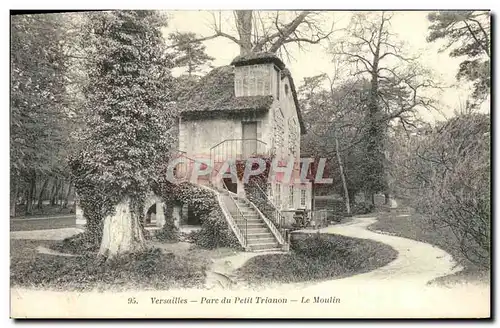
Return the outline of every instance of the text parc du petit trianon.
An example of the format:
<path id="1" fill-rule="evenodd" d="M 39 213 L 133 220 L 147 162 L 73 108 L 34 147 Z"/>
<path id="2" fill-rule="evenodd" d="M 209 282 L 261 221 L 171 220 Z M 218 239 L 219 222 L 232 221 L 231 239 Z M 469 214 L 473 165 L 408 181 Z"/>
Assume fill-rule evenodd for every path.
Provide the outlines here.
<path id="1" fill-rule="evenodd" d="M 224 297 L 215 298 L 211 297 L 202 297 L 198 300 L 188 300 L 187 298 L 177 297 L 163 298 L 151 297 L 151 304 L 158 304 L 171 305 L 192 303 L 207 304 L 275 304 L 298 303 L 308 303 L 312 304 L 316 303 L 327 304 L 340 303 L 340 299 L 334 296 L 322 297 L 318 296 L 310 297 L 301 297 L 296 299 L 286 298 L 279 298 L 254 296 L 240 297 L 239 296 L 233 297 Z"/>
<path id="2" fill-rule="evenodd" d="M 210 159 L 206 158 L 197 158 L 193 159 L 184 157 L 178 157 L 168 163 L 167 172 L 167 180 L 172 183 L 178 183 L 186 181 L 196 183 L 200 177 L 205 177 L 209 176 L 212 180 L 220 181 L 226 178 L 231 178 L 234 183 L 238 175 L 237 169 L 237 162 L 231 159 L 218 163 L 218 167 L 214 168 Z M 275 158 L 271 161 L 268 173 L 268 182 L 275 181 L 301 183 L 312 182 L 307 176 L 312 164 L 316 164 L 315 168 L 314 183 L 319 184 L 329 184 L 333 183 L 333 178 L 324 178 L 324 173 L 326 162 L 326 158 L 320 158 L 318 162 L 313 158 L 302 158 L 297 162 L 292 158 L 286 161 Z M 249 158 L 238 163 L 244 162 L 243 182 L 247 184 L 251 176 L 257 176 L 265 173 L 267 164 L 265 160 L 261 158 Z M 177 171 L 182 165 L 186 165 L 182 174 Z"/>

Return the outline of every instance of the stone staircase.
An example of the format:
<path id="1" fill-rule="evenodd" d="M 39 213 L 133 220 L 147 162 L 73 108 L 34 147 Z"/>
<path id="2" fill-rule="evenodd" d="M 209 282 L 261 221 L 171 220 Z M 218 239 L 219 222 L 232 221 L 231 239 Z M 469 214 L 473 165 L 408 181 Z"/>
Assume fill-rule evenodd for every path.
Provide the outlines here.
<path id="1" fill-rule="evenodd" d="M 233 193 L 225 189 L 221 189 L 217 190 L 221 193 L 225 205 L 231 215 L 235 220 L 238 227 L 242 233 L 246 238 L 248 251 L 258 252 L 281 251 L 281 246 L 276 238 L 266 223 L 261 217 L 259 213 L 246 198 L 240 197 Z"/>

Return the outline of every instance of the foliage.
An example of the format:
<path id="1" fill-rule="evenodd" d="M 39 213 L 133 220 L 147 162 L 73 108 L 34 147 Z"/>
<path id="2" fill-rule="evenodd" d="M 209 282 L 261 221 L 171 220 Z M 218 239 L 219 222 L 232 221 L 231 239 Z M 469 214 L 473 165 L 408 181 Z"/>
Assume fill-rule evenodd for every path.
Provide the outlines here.
<path id="1" fill-rule="evenodd" d="M 66 146 L 70 139 L 70 132 L 72 128 L 72 120 L 69 114 L 69 96 L 67 91 L 69 63 L 66 54 L 66 44 L 69 39 L 66 20 L 58 14 L 38 14 L 36 15 L 17 15 L 11 17 L 11 69 L 10 134 L 11 215 L 15 216 L 15 206 L 21 193 L 24 200 L 26 215 L 32 214 L 32 201 L 36 199 L 35 191 L 38 181 L 43 180 L 48 181 L 48 177 L 60 177 L 69 178 L 66 163 L 66 157 L 73 149 Z M 43 189 L 37 193 L 42 196 Z"/>
<path id="2" fill-rule="evenodd" d="M 240 248 L 240 244 L 235 235 L 229 227 L 220 208 L 214 208 L 204 219 L 202 223 L 201 230 L 193 232 L 187 237 L 197 245 L 203 248 L 212 249 L 221 247 Z"/>
<path id="3" fill-rule="evenodd" d="M 205 188 L 186 182 L 184 183 L 174 184 L 164 180 L 159 186 L 160 190 L 159 193 L 165 201 L 167 207 L 186 205 L 192 212 L 194 216 L 198 217 L 201 223 L 201 230 L 192 232 L 188 238 L 201 247 L 210 249 L 218 247 L 238 247 L 239 243 L 236 237 L 228 225 L 219 205 L 218 201 L 214 192 Z"/>
<path id="4" fill-rule="evenodd" d="M 247 261 L 239 271 L 240 276 L 251 283 L 258 284 L 269 282 L 280 282 L 284 283 L 341 278 L 370 271 L 387 264 L 397 257 L 397 252 L 389 246 L 384 244 L 365 239 L 350 238 L 339 235 L 319 234 L 304 234 L 292 233 L 291 246 L 292 251 L 288 254 L 273 254 L 254 257 Z"/>
<path id="5" fill-rule="evenodd" d="M 170 73 L 171 62 L 165 53 L 165 43 L 161 30 L 167 21 L 156 11 L 115 11 L 88 14 L 83 28 L 88 36 L 85 67 L 89 83 L 84 86 L 86 127 L 80 137 L 82 150 L 73 160 L 73 169 L 77 191 L 81 197 L 85 215 L 92 215 L 97 222 L 111 212 L 114 206 L 126 197 L 131 197 L 141 214 L 140 201 L 151 188 L 167 158 L 173 137 L 168 131 L 174 124 L 175 113 L 168 105 L 172 80 Z"/>
<path id="6" fill-rule="evenodd" d="M 301 149 L 306 149 L 309 156 L 327 158 L 325 170 L 329 172 L 328 176 L 333 179 L 333 184 L 315 187 L 320 190 L 328 187 L 327 193 L 337 192 L 342 195 L 342 183 L 336 156 L 335 138 L 337 138 L 344 167 L 344 172 L 350 200 L 354 202 L 354 196 L 365 188 L 365 181 L 362 169 L 366 162 L 366 158 L 362 142 L 366 130 L 363 118 L 363 113 L 366 109 L 369 90 L 368 81 L 363 80 L 357 81 L 348 81 L 327 91 L 323 87 L 326 75 L 320 75 L 305 79 L 303 84 L 299 90 L 301 105 L 304 110 L 304 118 L 308 133 L 301 138 Z"/>
<path id="7" fill-rule="evenodd" d="M 136 254 L 131 254 L 98 264 L 93 253 L 80 253 L 76 256 L 71 257 L 41 254 L 34 251 L 27 254 L 13 258 L 11 262 L 11 285 L 16 286 L 36 287 L 65 290 L 92 290 L 96 289 L 127 290 L 147 289 L 156 290 L 175 288 L 184 288 L 201 287 L 205 280 L 205 271 L 208 264 L 208 259 L 193 261 L 192 257 L 178 256 L 172 253 L 163 253 L 159 248 L 150 248 L 144 252 Z M 15 247 L 23 247 L 23 245 L 15 245 Z"/>
<path id="8" fill-rule="evenodd" d="M 203 66 L 207 66 L 214 58 L 206 54 L 206 47 L 201 41 L 197 41 L 197 37 L 195 33 L 189 32 L 173 32 L 175 33 L 170 33 L 168 38 L 174 45 L 178 45 L 174 48 L 173 57 L 173 62 L 176 67 L 185 67 L 189 76 L 199 72 Z"/>
<path id="9" fill-rule="evenodd" d="M 458 80 L 467 80 L 473 82 L 472 102 L 468 105 L 474 107 L 479 105 L 486 99 L 490 92 L 491 79 L 490 56 L 491 39 L 490 16 L 489 12 L 471 11 L 441 11 L 429 13 L 428 19 L 430 21 L 428 41 L 433 42 L 440 40 L 447 41 L 441 51 L 450 50 L 449 55 L 452 57 L 467 57 L 460 64 L 458 72 L 456 76 Z"/>
<path id="10" fill-rule="evenodd" d="M 357 13 L 353 16 L 346 34 L 346 38 L 332 45 L 332 54 L 339 62 L 348 64 L 353 75 L 369 79 L 369 92 L 363 112 L 364 131 L 363 136 L 363 154 L 366 159 L 360 168 L 365 182 L 364 191 L 369 195 L 379 192 L 388 192 L 388 186 L 386 178 L 385 157 L 388 130 L 392 122 L 397 121 L 404 125 L 412 125 L 416 119 L 416 111 L 424 109 L 434 109 L 435 100 L 424 95 L 425 91 L 437 87 L 429 71 L 424 68 L 411 57 L 406 54 L 404 43 L 397 39 L 390 29 L 393 14 L 385 12 L 379 13 Z"/>
<path id="11" fill-rule="evenodd" d="M 395 175 L 398 180 L 398 186 L 411 200 L 411 205 L 431 218 L 436 228 L 445 227 L 450 229 L 458 241 L 447 239 L 455 249 L 470 261 L 480 266 L 488 267 L 490 258 L 491 209 L 490 134 L 490 116 L 482 114 L 470 114 L 458 116 L 439 124 L 434 128 L 415 133 L 401 148 L 394 164 Z"/>
<path id="12" fill-rule="evenodd" d="M 375 205 L 370 203 L 362 202 L 357 202 L 359 203 L 355 203 L 352 209 L 352 214 L 355 215 L 361 215 L 371 213 L 375 210 Z"/>

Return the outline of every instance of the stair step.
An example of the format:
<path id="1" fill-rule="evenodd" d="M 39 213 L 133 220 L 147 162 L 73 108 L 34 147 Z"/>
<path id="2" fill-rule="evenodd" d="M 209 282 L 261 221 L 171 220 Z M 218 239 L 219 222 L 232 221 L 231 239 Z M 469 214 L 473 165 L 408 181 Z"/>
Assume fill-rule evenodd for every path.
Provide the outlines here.
<path id="1" fill-rule="evenodd" d="M 245 224 L 246 223 L 238 223 L 237 221 L 237 224 L 238 226 L 244 228 L 246 225 L 247 229 L 258 228 L 267 228 L 267 225 L 263 222 L 249 222 Z"/>
<path id="2" fill-rule="evenodd" d="M 247 231 L 248 234 L 256 234 L 269 232 L 268 228 L 266 227 L 262 228 L 248 228 Z"/>
<path id="3" fill-rule="evenodd" d="M 248 233 L 247 231 L 247 236 L 250 240 L 250 238 L 255 239 L 259 239 L 274 238 L 273 234 L 270 232 L 252 233 Z"/>
<path id="4" fill-rule="evenodd" d="M 273 237 L 269 238 L 259 238 L 251 239 L 248 235 L 247 241 L 250 246 L 256 245 L 267 244 L 272 244 L 276 243 L 276 241 Z"/>
<path id="5" fill-rule="evenodd" d="M 268 249 L 264 249 L 252 250 L 252 252 L 258 252 L 256 253 L 265 252 L 282 252 L 284 251 L 280 248 L 272 248 Z"/>
<path id="6" fill-rule="evenodd" d="M 250 249 L 250 250 L 255 251 L 261 250 L 274 249 L 279 248 L 279 244 L 277 242 L 274 242 L 270 243 L 266 243 L 250 244 L 248 245 Z"/>

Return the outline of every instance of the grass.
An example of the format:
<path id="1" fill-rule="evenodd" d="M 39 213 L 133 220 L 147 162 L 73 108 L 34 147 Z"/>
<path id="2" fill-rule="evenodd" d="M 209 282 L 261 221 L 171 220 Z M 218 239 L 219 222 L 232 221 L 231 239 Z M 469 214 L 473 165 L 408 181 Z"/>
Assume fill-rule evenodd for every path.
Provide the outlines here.
<path id="1" fill-rule="evenodd" d="M 476 266 L 465 258 L 455 246 L 458 246 L 458 241 L 451 231 L 445 227 L 436 229 L 428 218 L 420 214 L 410 211 L 408 216 L 398 216 L 402 213 L 394 212 L 383 212 L 379 213 L 377 222 L 368 227 L 369 230 L 390 233 L 394 235 L 419 241 L 434 245 L 448 252 L 458 263 L 464 267 L 464 270 L 451 275 L 438 278 L 430 282 L 430 284 L 439 284 L 443 285 L 467 282 L 480 281 L 489 282 L 489 270 Z"/>
<path id="2" fill-rule="evenodd" d="M 69 291 L 74 290 L 82 291 L 90 290 L 163 290 L 174 288 L 200 288 L 204 286 L 207 268 L 210 264 L 210 257 L 194 249 L 188 250 L 180 255 L 154 247 L 149 248 L 146 252 L 139 254 L 121 257 L 121 258 L 103 263 L 96 262 L 97 257 L 95 252 L 87 251 L 80 252 L 80 256 L 68 257 L 55 255 L 41 254 L 36 251 L 36 246 L 42 246 L 70 253 L 76 249 L 65 250 L 58 247 L 62 242 L 34 240 L 11 240 L 11 286 L 48 289 Z"/>
<path id="3" fill-rule="evenodd" d="M 72 205 L 69 205 L 63 208 L 61 205 L 57 205 L 43 204 L 41 208 L 38 208 L 37 205 L 33 205 L 32 212 L 31 214 L 26 215 L 25 211 L 26 205 L 16 205 L 16 215 L 14 218 L 18 219 L 19 218 L 31 218 L 44 217 L 63 216 L 74 215 L 74 209 Z"/>
<path id="4" fill-rule="evenodd" d="M 292 251 L 286 254 L 275 254 L 256 256 L 247 261 L 238 271 L 239 279 L 248 282 L 252 285 L 259 285 L 265 283 L 287 283 L 324 280 L 329 279 L 338 279 L 370 271 L 383 266 L 397 258 L 397 252 L 389 246 L 381 243 L 365 239 L 351 238 L 339 235 L 325 234 L 315 234 L 293 234 L 291 245 Z"/>

